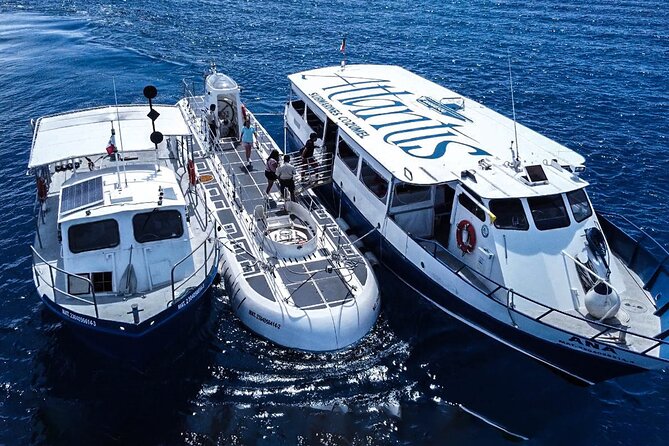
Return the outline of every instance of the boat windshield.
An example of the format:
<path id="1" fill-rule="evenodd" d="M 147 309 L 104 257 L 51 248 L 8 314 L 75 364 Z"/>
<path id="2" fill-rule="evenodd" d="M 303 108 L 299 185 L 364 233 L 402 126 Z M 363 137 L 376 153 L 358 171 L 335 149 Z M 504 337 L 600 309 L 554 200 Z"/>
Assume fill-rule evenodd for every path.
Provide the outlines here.
<path id="1" fill-rule="evenodd" d="M 155 210 L 150 212 L 137 214 L 133 217 L 133 228 L 135 240 L 140 243 L 143 243 L 181 237 L 184 231 L 181 214 L 176 210 Z"/>
<path id="2" fill-rule="evenodd" d="M 586 219 L 592 215 L 592 209 L 589 203 L 586 193 L 584 189 L 579 189 L 574 191 L 573 191 L 566 194 L 569 202 L 572 213 L 576 222 L 580 222 Z"/>
<path id="3" fill-rule="evenodd" d="M 77 253 L 115 247 L 120 243 L 119 229 L 117 221 L 112 219 L 103 220 L 73 225 L 68 230 L 68 240 L 69 248 L 72 253 Z"/>
<path id="4" fill-rule="evenodd" d="M 494 226 L 499 229 L 522 230 L 529 230 L 529 224 L 520 199 L 514 198 L 512 199 L 496 199 L 490 200 L 490 210 L 496 217 L 494 222 Z"/>
<path id="5" fill-rule="evenodd" d="M 570 222 L 562 196 L 559 194 L 546 196 L 532 197 L 527 199 L 533 219 L 538 230 L 547 230 L 565 227 L 569 226 Z"/>

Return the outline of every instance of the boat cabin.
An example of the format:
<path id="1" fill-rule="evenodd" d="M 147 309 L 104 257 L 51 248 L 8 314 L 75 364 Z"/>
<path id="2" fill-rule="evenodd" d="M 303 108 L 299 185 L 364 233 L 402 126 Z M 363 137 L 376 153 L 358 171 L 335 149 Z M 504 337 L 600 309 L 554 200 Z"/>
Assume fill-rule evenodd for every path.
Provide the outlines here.
<path id="1" fill-rule="evenodd" d="M 542 296 L 543 303 L 553 308 L 568 309 L 582 304 L 563 284 L 588 280 L 573 264 L 578 260 L 605 277 L 608 273 L 599 259 L 587 250 L 583 231 L 598 224 L 585 190 L 587 183 L 577 175 L 584 169 L 584 159 L 573 151 L 471 100 L 398 67 L 358 65 L 318 69 L 291 75 L 291 97 L 286 109 L 286 124 L 293 144 L 299 147 L 311 132 L 316 132 L 326 151 L 336 152 L 332 177 L 335 186 L 350 203 L 401 255 L 426 268 L 428 254 L 457 271 L 463 264 L 479 274 L 482 282 L 491 281 L 529 296 Z M 588 289 L 587 284 L 582 287 L 581 299 Z"/>
<path id="2" fill-rule="evenodd" d="M 192 250 L 188 230 L 185 198 L 171 170 L 156 171 L 153 165 L 129 165 L 124 172 L 118 172 L 113 167 L 87 172 L 72 177 L 64 182 L 61 189 L 58 216 L 59 236 L 62 240 L 63 269 L 85 277 L 92 282 L 96 294 L 113 293 L 139 293 L 146 292 L 184 278 L 194 270 L 192 257 L 179 264 Z M 68 292 L 74 295 L 90 293 L 88 282 L 69 275 Z M 118 188 L 119 177 L 124 184 L 124 188 Z M 173 272 L 171 267 L 179 263 Z"/>

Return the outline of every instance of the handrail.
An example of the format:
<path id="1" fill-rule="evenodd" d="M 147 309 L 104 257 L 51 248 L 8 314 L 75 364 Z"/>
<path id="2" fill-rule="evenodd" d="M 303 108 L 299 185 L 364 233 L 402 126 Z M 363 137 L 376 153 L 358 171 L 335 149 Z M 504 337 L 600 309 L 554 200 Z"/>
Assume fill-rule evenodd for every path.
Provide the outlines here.
<path id="1" fill-rule="evenodd" d="M 176 263 L 174 265 L 171 270 L 171 284 L 172 298 L 168 304 L 168 306 L 173 304 L 176 299 L 175 293 L 180 288 L 204 268 L 206 271 L 208 261 L 212 255 L 218 252 L 218 247 L 216 246 L 218 239 L 217 229 L 217 224 L 214 218 L 212 218 L 213 225 L 209 230 L 204 240 L 188 254 Z M 194 270 L 189 276 L 181 280 L 181 283 L 175 287 L 175 279 L 174 277 L 175 269 L 189 258 L 193 257 L 196 252 L 200 250 L 204 245 L 204 260 L 203 264 L 196 268 Z M 212 230 L 214 234 L 213 244 L 214 242 L 214 248 L 208 255 L 207 250 L 207 243 L 211 243 L 211 238 Z M 216 267 L 216 262 L 213 262 L 211 266 Z M 205 277 L 209 272 L 205 271 Z M 207 210 L 207 214 L 211 211 Z"/>
<path id="2" fill-rule="evenodd" d="M 596 214 L 606 217 L 613 217 L 621 219 L 638 231 L 646 238 L 653 242 L 659 248 L 669 257 L 669 251 L 662 245 L 652 236 L 644 230 L 637 225 L 631 221 L 625 216 L 614 212 L 602 211 L 596 211 Z M 638 245 L 643 238 L 638 240 L 634 240 Z M 624 233 L 628 235 L 630 234 Z"/>
<path id="3" fill-rule="evenodd" d="M 43 258 L 35 249 L 32 245 L 30 247 L 34 255 L 36 255 L 43 263 L 49 267 L 51 283 L 49 286 L 54 293 L 54 304 L 56 299 L 56 292 L 58 292 L 74 299 L 94 306 L 96 318 L 99 318 L 99 315 L 96 297 L 94 287 L 90 279 L 79 275 L 70 273 L 56 266 L 52 265 Z M 78 279 L 88 282 L 89 287 L 93 300 L 92 302 L 80 297 L 61 290 L 56 287 L 52 271 L 53 269 L 64 274 L 68 277 L 75 277 Z M 33 263 L 33 268 L 39 283 L 39 280 L 42 276 L 34 262 Z"/>
<path id="4" fill-rule="evenodd" d="M 553 308 L 508 288 L 485 276 L 481 273 L 466 265 L 464 265 L 456 271 L 452 269 L 449 265 L 437 257 L 435 248 L 433 257 L 449 269 L 455 273 L 463 280 L 465 280 L 476 287 L 473 283 L 459 273 L 464 269 L 482 278 L 496 286 L 494 290 L 487 292 L 478 288 L 483 293 L 494 302 L 503 305 L 510 310 L 539 322 L 547 315 L 554 312 L 588 324 L 593 324 L 603 329 L 616 331 L 650 341 L 654 341 L 654 345 L 639 353 L 643 355 L 661 345 L 669 345 L 669 341 L 664 340 L 633 332 L 625 328 L 613 326 L 598 320 L 591 320 L 571 314 L 559 309 Z M 549 311 L 543 313 L 537 318 L 516 309 L 517 305 L 511 308 L 491 296 L 501 289 L 513 293 L 514 297 L 519 297 L 526 301 L 544 308 Z M 412 236 L 414 240 L 434 243 L 439 248 L 448 255 L 452 255 L 449 251 L 437 242 L 430 240 Z M 423 248 L 428 254 L 429 251 Z"/>
<path id="5" fill-rule="evenodd" d="M 603 283 L 612 289 L 617 293 L 619 292 L 610 282 L 600 276 L 585 265 L 569 254 L 562 249 L 561 253 L 568 258 L 574 262 L 575 266 L 582 268 L 597 279 L 597 283 Z"/>

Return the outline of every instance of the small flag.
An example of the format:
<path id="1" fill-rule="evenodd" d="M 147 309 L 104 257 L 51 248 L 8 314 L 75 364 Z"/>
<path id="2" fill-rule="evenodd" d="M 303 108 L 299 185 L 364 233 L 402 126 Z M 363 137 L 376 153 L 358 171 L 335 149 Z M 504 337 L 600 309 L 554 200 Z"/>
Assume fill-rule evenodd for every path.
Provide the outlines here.
<path id="1" fill-rule="evenodd" d="M 111 155 L 117 152 L 117 149 L 115 143 L 115 132 L 113 128 L 112 128 L 111 132 L 111 136 L 109 140 L 108 144 L 106 148 L 108 155 Z"/>
<path id="2" fill-rule="evenodd" d="M 341 53 L 345 53 L 346 49 L 346 38 L 345 36 L 342 40 L 340 47 L 340 51 Z"/>

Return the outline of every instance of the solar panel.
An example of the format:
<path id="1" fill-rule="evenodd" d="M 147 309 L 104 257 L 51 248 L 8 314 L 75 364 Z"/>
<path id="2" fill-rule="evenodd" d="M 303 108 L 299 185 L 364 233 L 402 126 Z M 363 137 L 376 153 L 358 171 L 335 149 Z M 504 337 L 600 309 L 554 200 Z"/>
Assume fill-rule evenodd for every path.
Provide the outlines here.
<path id="1" fill-rule="evenodd" d="M 530 165 L 526 167 L 526 171 L 531 182 L 543 182 L 547 181 L 546 175 L 541 165 Z"/>
<path id="2" fill-rule="evenodd" d="M 63 188 L 61 192 L 60 211 L 61 214 L 71 212 L 95 205 L 103 202 L 103 188 L 102 177 L 97 177 Z"/>

